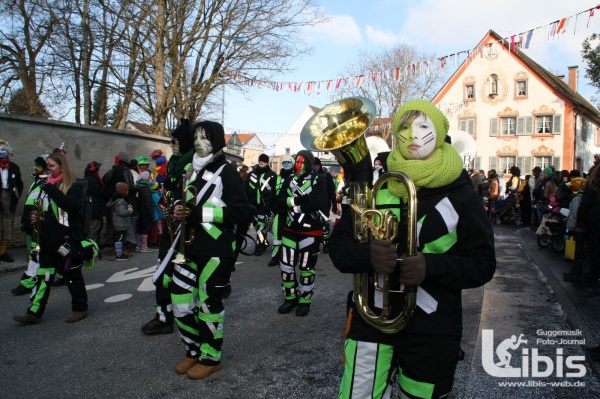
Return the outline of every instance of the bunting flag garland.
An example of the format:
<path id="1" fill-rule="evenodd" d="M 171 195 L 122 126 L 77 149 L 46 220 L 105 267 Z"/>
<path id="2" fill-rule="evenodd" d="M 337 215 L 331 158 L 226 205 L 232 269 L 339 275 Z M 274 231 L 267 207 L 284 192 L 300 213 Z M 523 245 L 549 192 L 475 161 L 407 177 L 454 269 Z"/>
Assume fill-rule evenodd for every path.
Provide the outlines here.
<path id="1" fill-rule="evenodd" d="M 251 87 L 266 88 L 275 91 L 289 91 L 295 93 L 302 93 L 314 97 L 333 98 L 350 85 L 355 88 L 359 88 L 377 83 L 384 79 L 392 79 L 397 82 L 404 78 L 422 77 L 427 76 L 431 73 L 430 61 L 425 61 L 394 68 L 391 70 L 370 72 L 366 75 L 362 75 L 351 77 L 343 77 L 321 81 L 299 82 L 277 82 L 259 79 L 255 77 L 246 77 L 239 75 L 229 76 L 235 83 Z M 529 49 L 533 44 L 540 45 L 552 39 L 558 39 L 572 29 L 574 34 L 581 29 L 589 29 L 595 16 L 595 11 L 600 9 L 600 5 L 575 14 L 573 25 L 571 22 L 573 17 L 569 16 L 518 34 L 511 35 L 502 41 L 506 46 L 508 51 L 517 52 L 523 49 Z M 484 57 L 485 46 L 492 52 L 491 44 L 471 49 L 465 50 L 443 56 L 437 58 L 437 67 L 444 68 L 451 65 L 456 69 L 460 64 L 461 53 L 465 55 L 467 63 L 476 56 Z"/>

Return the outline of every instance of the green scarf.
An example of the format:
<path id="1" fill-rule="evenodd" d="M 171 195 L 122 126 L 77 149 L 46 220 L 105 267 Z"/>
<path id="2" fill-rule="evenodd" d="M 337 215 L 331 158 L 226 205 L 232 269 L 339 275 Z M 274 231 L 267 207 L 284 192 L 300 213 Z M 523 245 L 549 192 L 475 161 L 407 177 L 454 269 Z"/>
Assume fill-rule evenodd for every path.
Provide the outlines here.
<path id="1" fill-rule="evenodd" d="M 435 188 L 444 186 L 449 184 L 456 180 L 461 174 L 463 169 L 463 160 L 455 149 L 449 143 L 443 143 L 442 146 L 436 149 L 433 156 L 426 160 L 408 160 L 403 157 L 398 146 L 393 150 L 389 156 L 387 164 L 390 171 L 399 171 L 405 173 L 412 180 L 418 190 L 423 187 L 430 188 Z M 389 189 L 392 194 L 406 201 L 408 197 L 408 193 L 404 185 L 397 181 L 389 181 Z"/>
<path id="2" fill-rule="evenodd" d="M 171 156 L 168 163 L 168 169 L 167 174 L 168 178 L 172 181 L 177 181 L 186 171 L 186 166 L 192 162 L 193 156 L 195 152 L 194 147 L 191 150 L 179 157 L 177 156 Z"/>

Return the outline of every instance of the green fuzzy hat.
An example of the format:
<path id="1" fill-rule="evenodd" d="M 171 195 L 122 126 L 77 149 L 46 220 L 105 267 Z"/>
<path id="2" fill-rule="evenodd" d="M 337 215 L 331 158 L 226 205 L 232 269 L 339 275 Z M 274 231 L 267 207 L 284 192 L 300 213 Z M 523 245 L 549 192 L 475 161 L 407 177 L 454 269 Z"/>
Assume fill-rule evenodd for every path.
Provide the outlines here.
<path id="1" fill-rule="evenodd" d="M 437 136 L 436 139 L 436 148 L 441 147 L 449 130 L 449 121 L 439 109 L 435 105 L 428 101 L 420 99 L 417 99 L 406 102 L 401 107 L 397 112 L 392 123 L 392 130 L 397 141 L 400 128 L 400 122 L 404 114 L 409 111 L 418 111 L 428 116 L 432 121 L 436 129 Z"/>
<path id="2" fill-rule="evenodd" d="M 546 174 L 547 178 L 551 177 L 553 174 L 552 169 L 549 167 L 547 167 L 543 169 L 543 172 Z"/>
<path id="3" fill-rule="evenodd" d="M 138 164 L 138 165 L 149 164 L 151 164 L 150 163 L 146 157 L 141 156 L 137 158 Z"/>

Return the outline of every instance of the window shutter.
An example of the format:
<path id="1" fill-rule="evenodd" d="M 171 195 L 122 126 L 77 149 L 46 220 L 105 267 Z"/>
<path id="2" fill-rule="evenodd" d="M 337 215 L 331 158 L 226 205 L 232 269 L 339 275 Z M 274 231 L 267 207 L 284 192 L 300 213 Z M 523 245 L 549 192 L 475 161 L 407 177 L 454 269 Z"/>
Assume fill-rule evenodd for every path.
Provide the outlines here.
<path id="1" fill-rule="evenodd" d="M 524 162 L 523 167 L 521 170 L 523 176 L 524 175 L 531 174 L 532 169 L 532 157 L 523 157 Z"/>
<path id="2" fill-rule="evenodd" d="M 532 135 L 533 133 L 533 122 L 534 120 L 532 116 L 526 116 L 525 119 L 525 134 L 528 135 Z"/>
<path id="3" fill-rule="evenodd" d="M 558 172 L 559 171 L 562 169 L 560 162 L 561 158 L 559 157 L 552 157 L 552 164 Z"/>
<path id="4" fill-rule="evenodd" d="M 468 128 L 467 132 L 473 136 L 474 136 L 475 124 L 475 120 L 473 119 L 469 119 L 467 124 Z"/>
<path id="5" fill-rule="evenodd" d="M 524 164 L 523 166 L 524 161 L 524 157 L 522 156 L 517 156 L 516 159 L 516 165 L 521 171 L 522 173 L 524 170 Z"/>
<path id="6" fill-rule="evenodd" d="M 467 132 L 467 120 L 465 119 L 461 119 L 460 122 L 460 130 L 466 132 Z"/>
<path id="7" fill-rule="evenodd" d="M 516 126 L 516 135 L 524 135 L 525 133 L 525 117 L 517 117 Z"/>
<path id="8" fill-rule="evenodd" d="M 553 131 L 552 133 L 556 135 L 561 134 L 562 128 L 562 115 L 554 115 L 553 118 Z"/>
<path id="9" fill-rule="evenodd" d="M 481 169 L 481 157 L 475 157 L 474 162 L 474 169 L 477 170 Z"/>
<path id="10" fill-rule="evenodd" d="M 490 157 L 489 160 L 489 165 L 490 165 L 488 170 L 495 169 L 496 169 L 497 159 L 497 157 Z"/>
<path id="11" fill-rule="evenodd" d="M 489 135 L 493 137 L 498 135 L 498 118 L 490 118 L 490 130 Z"/>

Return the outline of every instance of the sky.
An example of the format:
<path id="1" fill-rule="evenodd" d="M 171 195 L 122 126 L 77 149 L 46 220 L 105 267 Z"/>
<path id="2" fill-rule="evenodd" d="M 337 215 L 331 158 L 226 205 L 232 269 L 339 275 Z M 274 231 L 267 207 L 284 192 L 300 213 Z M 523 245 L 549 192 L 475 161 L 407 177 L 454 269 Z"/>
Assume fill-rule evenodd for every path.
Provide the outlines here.
<path id="1" fill-rule="evenodd" d="M 581 57 L 581 42 L 595 32 L 600 32 L 600 9 L 596 11 L 587 28 L 580 18 L 577 30 L 573 29 L 576 15 L 600 4 L 600 0 L 509 0 L 497 1 L 467 0 L 314 0 L 328 17 L 327 22 L 305 30 L 303 34 L 306 44 L 314 49 L 313 55 L 292 61 L 293 72 L 277 75 L 271 80 L 281 82 L 299 82 L 320 81 L 345 77 L 344 70 L 354 63 L 361 51 L 378 52 L 402 43 L 416 46 L 418 50 L 434 53 L 439 57 L 474 48 L 490 28 L 505 38 L 525 32 L 563 18 L 573 16 L 567 32 L 556 39 L 533 42 L 525 53 L 547 69 L 567 75 L 567 67 L 579 65 L 579 92 L 589 101 L 593 95 L 598 96 L 585 77 L 585 64 Z M 286 132 L 309 105 L 321 108 L 329 103 L 331 99 L 310 96 L 300 92 L 276 91 L 265 88 L 254 88 L 242 95 L 230 87 L 225 90 L 224 126 L 227 133 L 257 133 L 264 144 L 271 144 L 282 134 Z M 448 77 L 457 68 L 453 65 L 449 65 Z"/>

